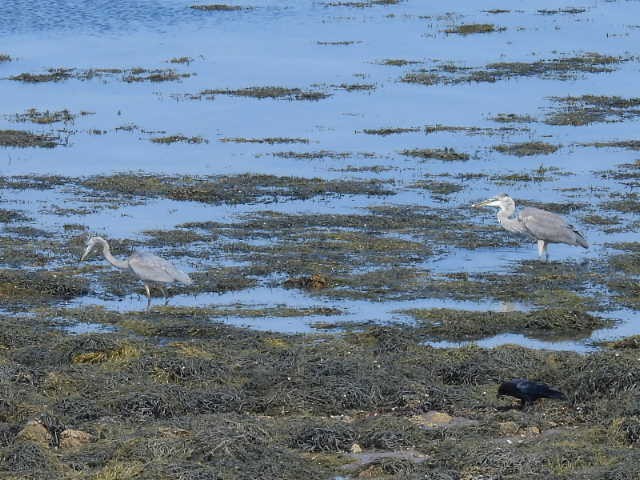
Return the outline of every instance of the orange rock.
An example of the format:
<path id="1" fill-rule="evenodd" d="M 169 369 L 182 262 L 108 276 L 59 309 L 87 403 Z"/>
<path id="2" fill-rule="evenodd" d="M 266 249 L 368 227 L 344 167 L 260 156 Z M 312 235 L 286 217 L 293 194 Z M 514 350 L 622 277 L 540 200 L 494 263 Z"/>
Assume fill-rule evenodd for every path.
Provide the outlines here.
<path id="1" fill-rule="evenodd" d="M 79 430 L 70 429 L 66 429 L 61 433 L 60 438 L 60 448 L 72 448 L 80 446 L 94 441 L 94 436 L 86 432 Z"/>
<path id="2" fill-rule="evenodd" d="M 25 426 L 16 436 L 16 440 L 25 441 L 31 441 L 43 445 L 48 446 L 52 439 L 52 435 L 43 424 L 35 420 L 30 420 Z"/>

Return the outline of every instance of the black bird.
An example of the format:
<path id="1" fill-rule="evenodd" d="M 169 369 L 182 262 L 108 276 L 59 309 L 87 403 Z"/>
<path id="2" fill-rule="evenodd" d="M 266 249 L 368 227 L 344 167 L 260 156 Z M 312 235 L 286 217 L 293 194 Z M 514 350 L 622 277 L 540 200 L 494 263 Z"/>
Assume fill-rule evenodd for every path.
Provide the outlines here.
<path id="1" fill-rule="evenodd" d="M 566 400 L 566 396 L 561 392 L 550 387 L 543 383 L 535 382 L 524 379 L 514 379 L 507 382 L 503 382 L 499 387 L 497 395 L 498 397 L 503 395 L 515 397 L 521 400 L 521 408 L 524 408 L 526 405 L 531 404 L 539 398 L 551 398 L 555 399 Z"/>

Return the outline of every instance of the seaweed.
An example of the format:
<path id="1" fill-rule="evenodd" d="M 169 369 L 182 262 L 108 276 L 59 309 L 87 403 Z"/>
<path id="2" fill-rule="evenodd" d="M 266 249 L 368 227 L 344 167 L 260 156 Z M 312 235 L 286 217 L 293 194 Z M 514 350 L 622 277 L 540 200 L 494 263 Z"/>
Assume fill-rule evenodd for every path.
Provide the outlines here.
<path id="1" fill-rule="evenodd" d="M 53 148 L 61 144 L 61 139 L 58 137 L 53 135 L 36 133 L 20 130 L 0 130 L 0 146 L 7 147 L 13 147 L 26 148 L 30 147 Z"/>

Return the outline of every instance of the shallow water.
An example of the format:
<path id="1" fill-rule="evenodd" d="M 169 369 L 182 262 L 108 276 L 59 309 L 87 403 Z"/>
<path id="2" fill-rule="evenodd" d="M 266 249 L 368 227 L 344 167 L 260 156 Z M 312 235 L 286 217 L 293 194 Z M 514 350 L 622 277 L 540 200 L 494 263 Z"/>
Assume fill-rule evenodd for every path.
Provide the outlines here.
<path id="1" fill-rule="evenodd" d="M 361 214 L 368 206 L 418 205 L 436 208 L 464 206 L 506 190 L 517 199 L 564 203 L 571 201 L 586 203 L 590 212 L 602 214 L 598 189 L 611 193 L 631 191 L 620 181 L 601 178 L 599 172 L 637 160 L 633 150 L 580 146 L 588 142 L 633 139 L 638 129 L 633 115 L 617 123 L 596 123 L 579 127 L 546 125 L 543 120 L 554 106 L 551 97 L 583 94 L 634 97 L 639 65 L 633 56 L 640 32 L 631 22 L 640 12 L 638 2 L 590 2 L 583 13 L 542 15 L 539 9 L 560 9 L 574 5 L 555 2 L 508 2 L 509 13 L 492 15 L 472 1 L 458 2 L 454 7 L 407 0 L 394 5 L 354 8 L 313 1 L 289 2 L 260 1 L 238 3 L 253 8 L 234 12 L 204 12 L 187 8 L 195 2 L 170 0 L 17 2 L 5 6 L 0 22 L 3 50 L 15 59 L 0 64 L 3 104 L 0 128 L 53 132 L 66 128 L 69 144 L 52 149 L 0 149 L 0 174 L 7 177 L 19 175 L 58 175 L 78 177 L 127 171 L 179 175 L 225 175 L 245 172 L 336 179 L 342 177 L 391 180 L 394 196 L 347 195 L 263 203 L 217 205 L 154 198 L 115 208 L 82 200 L 82 195 L 61 187 L 51 190 L 5 190 L 1 207 L 21 210 L 39 228 L 61 235 L 65 224 L 76 223 L 110 238 L 143 238 L 146 230 L 167 230 L 188 222 L 236 223 L 246 215 L 266 210 L 297 214 Z M 399 308 L 500 309 L 499 302 L 420 298 L 405 302 L 339 301 L 319 295 L 262 287 L 231 293 L 174 296 L 170 302 L 177 306 L 220 304 L 311 306 L 320 304 L 344 310 L 338 321 L 394 321 Z M 582 54 L 586 51 L 631 58 L 605 73 L 579 73 L 567 80 L 534 76 L 503 79 L 496 82 L 424 86 L 399 81 L 405 73 L 446 63 L 479 68 L 494 61 L 534 61 Z M 435 275 L 452 272 L 509 272 L 522 261 L 537 258 L 534 245 L 524 241 L 518 246 L 460 249 L 453 246 L 414 265 Z M 173 69 L 194 75 L 179 81 L 126 83 L 117 75 L 94 79 L 30 84 L 7 79 L 13 75 L 59 67 Z M 592 262 L 613 252 L 605 243 L 636 240 L 632 232 L 611 233 L 601 226 L 582 223 L 583 212 L 575 211 L 566 216 L 587 235 L 593 247 L 588 252 L 564 245 L 550 247 L 553 261 Z M 510 334 L 477 342 L 484 346 L 515 342 L 536 348 L 589 349 L 591 340 L 640 333 L 635 310 L 611 312 L 622 321 L 615 328 L 595 333 L 591 339 L 550 343 Z M 184 97 L 208 89 L 236 89 L 255 86 L 284 86 L 329 93 L 330 97 L 317 101 L 243 98 L 218 94 L 213 99 Z M 312 321 L 337 321 L 332 317 L 251 319 L 229 318 L 224 321 L 262 329 L 309 332 Z M 12 122 L 10 116 L 30 109 L 94 112 L 68 124 L 38 125 Z M 448 125 L 496 129 L 505 126 L 490 119 L 499 112 L 533 116 L 538 122 L 507 124 L 515 129 L 480 133 L 446 132 L 424 133 L 425 125 Z M 464 189 L 443 199 L 411 185 L 432 175 L 447 182 L 474 172 L 489 177 L 460 182 Z M 562 145 L 554 154 L 518 157 L 493 151 L 493 145 L 534 140 Z M 446 147 L 471 154 L 470 161 L 419 160 L 399 154 L 402 149 Z M 74 300 L 71 305 L 97 304 L 123 311 L 145 308 L 145 298 L 134 295 L 108 300 L 91 296 Z M 551 173 L 544 181 L 506 183 L 495 179 L 499 174 L 533 172 L 540 167 L 557 167 L 563 175 Z M 507 30 L 486 34 L 459 35 L 443 33 L 445 29 L 465 23 L 492 23 Z M 220 142 L 233 137 L 255 138 L 284 137 L 309 139 L 309 144 L 264 144 Z M 149 142 L 150 137 L 175 134 L 204 137 L 209 143 L 160 145 Z M 314 152 L 348 152 L 347 158 L 302 159 L 273 156 L 281 151 Z M 384 127 L 420 127 L 421 131 L 385 136 L 364 134 L 363 130 Z M 477 225 L 494 224 L 495 211 L 474 211 Z M 51 205 L 92 208 L 96 211 L 58 214 Z M 383 59 L 405 59 L 420 63 L 400 67 L 381 65 Z M 345 167 L 384 166 L 389 170 L 344 172 Z M 365 91 L 345 91 L 340 84 L 367 84 L 373 87 Z M 178 261 L 185 270 L 198 271 L 198 261 Z M 170 64 L 169 58 L 191 56 L 189 64 Z M 625 223 L 637 219 L 633 214 L 617 214 Z M 221 253 L 216 265 L 233 263 Z M 115 130 L 133 124 L 133 131 Z"/>

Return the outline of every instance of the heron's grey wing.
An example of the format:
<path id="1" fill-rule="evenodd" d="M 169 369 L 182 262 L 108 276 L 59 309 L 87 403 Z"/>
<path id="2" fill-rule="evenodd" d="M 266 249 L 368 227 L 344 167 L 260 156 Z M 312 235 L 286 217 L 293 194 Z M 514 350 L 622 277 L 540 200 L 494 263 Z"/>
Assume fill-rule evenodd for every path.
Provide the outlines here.
<path id="1" fill-rule="evenodd" d="M 588 244 L 585 238 L 571 225 L 567 223 L 563 217 L 554 213 L 532 207 L 527 207 L 520 212 L 519 217 L 528 232 L 537 239 L 546 241 L 552 243 L 563 243 L 571 245 L 578 245 L 587 248 Z"/>
<path id="2" fill-rule="evenodd" d="M 176 281 L 191 285 L 192 281 L 188 275 L 178 269 L 171 263 L 155 255 L 144 252 L 134 252 L 129 260 L 129 265 L 132 271 L 140 278 L 144 281 L 160 282 L 165 283 L 170 283 Z"/>

